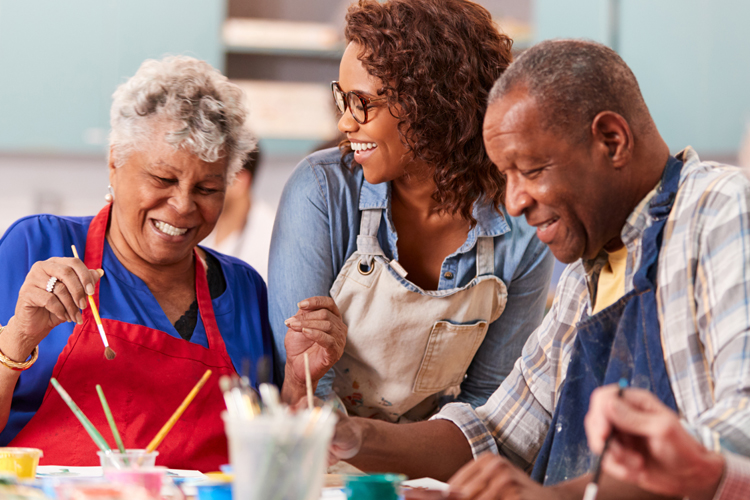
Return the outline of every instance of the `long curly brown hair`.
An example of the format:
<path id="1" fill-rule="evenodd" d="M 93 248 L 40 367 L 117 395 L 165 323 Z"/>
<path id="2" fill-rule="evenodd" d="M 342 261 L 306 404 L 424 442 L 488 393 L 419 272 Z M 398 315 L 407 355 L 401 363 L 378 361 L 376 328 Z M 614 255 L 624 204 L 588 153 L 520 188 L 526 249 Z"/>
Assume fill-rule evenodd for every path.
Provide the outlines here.
<path id="1" fill-rule="evenodd" d="M 359 58 L 369 73 L 385 83 L 377 94 L 387 96 L 389 108 L 399 107 L 399 130 L 403 142 L 417 158 L 434 167 L 435 192 L 433 196 L 440 210 L 459 215 L 475 225 L 472 209 L 474 202 L 481 199 L 497 207 L 503 202 L 504 180 L 485 152 L 482 135 L 482 127 L 489 91 L 511 61 L 512 39 L 498 31 L 488 11 L 475 3 L 464 0 L 389 0 L 381 4 L 374 0 L 361 0 L 349 8 L 346 18 L 345 40 L 359 44 L 363 49 Z M 351 152 L 350 144 L 344 143 L 341 148 L 344 156 Z"/>

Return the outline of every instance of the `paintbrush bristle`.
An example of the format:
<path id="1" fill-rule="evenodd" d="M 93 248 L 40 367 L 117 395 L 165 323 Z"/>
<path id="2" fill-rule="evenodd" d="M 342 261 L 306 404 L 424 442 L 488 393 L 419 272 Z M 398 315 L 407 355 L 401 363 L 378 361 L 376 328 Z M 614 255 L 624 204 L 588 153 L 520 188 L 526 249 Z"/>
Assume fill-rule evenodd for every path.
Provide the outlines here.
<path id="1" fill-rule="evenodd" d="M 231 390 L 233 385 L 232 381 L 230 377 L 226 375 L 222 375 L 219 379 L 219 383 L 221 391 L 223 392 L 227 392 Z"/>
<path id="2" fill-rule="evenodd" d="M 104 353 L 106 359 L 108 360 L 112 360 L 115 358 L 116 354 L 114 350 L 111 347 L 107 346 Z"/>

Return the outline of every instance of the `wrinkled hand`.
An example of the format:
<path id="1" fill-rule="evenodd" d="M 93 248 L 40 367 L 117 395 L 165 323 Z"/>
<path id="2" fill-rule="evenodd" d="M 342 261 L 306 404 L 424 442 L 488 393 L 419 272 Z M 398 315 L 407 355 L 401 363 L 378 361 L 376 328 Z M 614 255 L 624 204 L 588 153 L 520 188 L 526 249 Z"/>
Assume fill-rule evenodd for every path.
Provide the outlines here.
<path id="1" fill-rule="evenodd" d="M 449 480 L 450 490 L 447 498 L 468 500 L 472 499 L 491 500 L 552 500 L 556 498 L 554 490 L 543 487 L 534 481 L 521 470 L 514 466 L 507 460 L 491 453 L 485 453 L 463 467 Z"/>
<path id="2" fill-rule="evenodd" d="M 359 425 L 360 417 L 348 417 L 344 412 L 338 410 L 337 414 L 338 418 L 333 438 L 329 449 L 328 460 L 328 465 L 330 466 L 335 464 L 341 460 L 347 460 L 357 455 L 361 448 L 363 440 L 363 434 L 362 427 Z"/>
<path id="3" fill-rule="evenodd" d="M 97 282 L 103 274 L 103 270 L 89 270 L 81 260 L 74 258 L 60 258 L 54 257 L 44 261 L 36 262 L 31 268 L 20 290 L 12 323 L 12 331 L 16 336 L 16 341 L 30 350 L 49 334 L 51 329 L 66 321 L 82 323 L 81 309 L 88 307 L 87 293 L 93 294 Z M 58 279 L 51 293 L 46 291 L 48 280 L 53 276 Z"/>
<path id="4" fill-rule="evenodd" d="M 618 397 L 618 386 L 612 385 L 597 389 L 592 393 L 589 410 L 584 422 L 590 449 L 601 454 L 606 438 L 616 429 L 602 463 L 603 471 L 614 478 L 631 483 L 651 492 L 672 496 L 689 497 L 693 500 L 712 498 L 723 473 L 724 461 L 720 454 L 708 451 L 684 429 L 676 413 L 664 405 L 649 391 L 633 388 L 624 391 L 622 397 Z"/>
<path id="5" fill-rule="evenodd" d="M 325 375 L 342 356 L 346 342 L 347 328 L 342 319 L 341 313 L 332 298 L 321 296 L 309 298 L 301 302 L 297 314 L 285 322 L 288 328 L 285 340 L 285 346 L 287 354 L 286 369 L 286 377 L 292 376 L 298 384 L 305 385 L 305 375 L 303 354 L 307 352 L 309 357 L 311 377 L 314 385 Z"/>

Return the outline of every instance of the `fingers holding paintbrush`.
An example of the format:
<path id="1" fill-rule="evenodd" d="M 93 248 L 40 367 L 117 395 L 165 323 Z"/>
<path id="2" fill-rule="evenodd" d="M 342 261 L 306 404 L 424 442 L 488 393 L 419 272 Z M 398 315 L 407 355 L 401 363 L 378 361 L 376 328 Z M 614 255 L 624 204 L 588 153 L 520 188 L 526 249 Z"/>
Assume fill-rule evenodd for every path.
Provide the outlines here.
<path id="1" fill-rule="evenodd" d="M 97 328 L 105 348 L 104 353 L 106 359 L 113 360 L 116 355 L 115 351 L 109 346 L 108 340 L 97 308 L 94 299 L 93 301 L 94 287 L 89 288 L 87 286 L 87 298 L 96 322 Z M 75 245 L 71 245 L 72 250 L 75 258 L 81 260 L 77 252 Z"/>
<path id="2" fill-rule="evenodd" d="M 609 447 L 612 445 L 612 441 L 616 434 L 614 427 L 609 426 L 608 432 L 602 446 L 594 471 L 592 482 L 587 485 L 584 495 L 583 500 L 593 500 L 597 497 L 599 483 L 602 471 L 602 464 Z M 618 384 L 617 395 L 618 398 L 622 398 L 625 389 L 628 385 L 627 379 L 621 378 Z M 586 418 L 587 428 L 588 428 L 589 417 L 592 413 L 590 411 Z"/>

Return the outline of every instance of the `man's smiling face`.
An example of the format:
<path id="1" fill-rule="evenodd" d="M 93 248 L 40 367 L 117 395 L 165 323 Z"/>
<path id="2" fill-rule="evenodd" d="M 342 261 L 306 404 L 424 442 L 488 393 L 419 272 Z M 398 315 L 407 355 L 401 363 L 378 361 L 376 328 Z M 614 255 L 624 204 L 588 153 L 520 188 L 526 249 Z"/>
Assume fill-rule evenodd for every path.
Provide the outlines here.
<path id="1" fill-rule="evenodd" d="M 505 177 L 507 182 L 505 204 L 509 214 L 513 216 L 525 215 L 529 224 L 537 228 L 537 235 L 542 242 L 548 245 L 557 259 L 567 264 L 581 258 L 593 259 L 621 228 L 612 228 L 607 206 L 612 200 L 608 194 L 615 188 L 607 159 L 602 157 L 602 148 L 594 148 L 590 140 L 580 141 L 577 136 L 566 137 L 558 131 L 544 127 L 545 119 L 544 111 L 524 89 L 515 89 L 489 106 L 484 123 L 484 141 L 489 157 Z"/>

